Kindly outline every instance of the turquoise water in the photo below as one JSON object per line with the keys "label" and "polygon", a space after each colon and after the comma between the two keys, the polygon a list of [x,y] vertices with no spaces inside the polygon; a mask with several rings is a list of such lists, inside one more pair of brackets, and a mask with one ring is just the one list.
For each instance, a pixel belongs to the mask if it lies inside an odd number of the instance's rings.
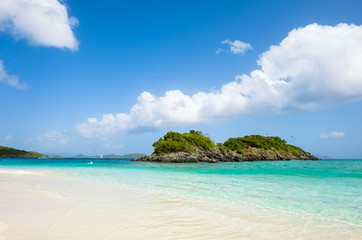
{"label": "turquoise water", "polygon": [[[297,217],[308,217],[350,225],[356,228],[362,228],[362,160],[338,160],[304,161],[247,162],[243,163],[195,164],[170,164],[131,162],[127,160],[93,159],[2,159],[0,163],[0,169],[46,170],[68,175],[72,177],[108,184],[125,186],[155,192],[212,202],[213,201],[227,205],[247,206],[295,215]],[[93,165],[87,165],[88,161],[94,161]]]}

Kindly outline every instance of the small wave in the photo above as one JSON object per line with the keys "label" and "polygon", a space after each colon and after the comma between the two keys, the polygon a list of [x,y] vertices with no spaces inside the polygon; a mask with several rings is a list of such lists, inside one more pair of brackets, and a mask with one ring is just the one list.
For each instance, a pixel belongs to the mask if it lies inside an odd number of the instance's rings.
{"label": "small wave", "polygon": [[44,175],[43,173],[39,172],[30,171],[14,169],[0,169],[0,174],[4,174],[21,175]]}

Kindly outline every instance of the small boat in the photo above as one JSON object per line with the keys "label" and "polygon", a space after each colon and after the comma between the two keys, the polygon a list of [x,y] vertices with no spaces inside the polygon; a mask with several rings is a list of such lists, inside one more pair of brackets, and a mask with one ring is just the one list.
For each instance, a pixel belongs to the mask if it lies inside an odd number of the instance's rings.
{"label": "small boat", "polygon": [[92,160],[91,162],[87,162],[87,164],[93,164]]}

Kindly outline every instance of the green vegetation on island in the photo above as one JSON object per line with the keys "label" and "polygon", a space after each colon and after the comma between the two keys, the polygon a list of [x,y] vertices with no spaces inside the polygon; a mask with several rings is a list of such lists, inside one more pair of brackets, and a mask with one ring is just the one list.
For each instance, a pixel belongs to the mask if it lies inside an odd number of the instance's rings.
{"label": "green vegetation on island", "polygon": [[188,133],[169,132],[153,144],[154,151],[150,156],[146,156],[139,159],[141,161],[172,162],[215,162],[222,161],[226,162],[235,161],[289,160],[316,160],[319,159],[298,147],[289,144],[284,140],[276,136],[269,136],[253,135],[234,138],[230,138],[223,143],[219,143],[215,144],[208,135],[204,135],[201,131],[192,130]]}
{"label": "green vegetation on island", "polygon": [[232,151],[236,151],[236,152],[241,154],[251,148],[255,148],[272,151],[283,151],[288,152],[296,156],[300,156],[303,151],[301,148],[288,144],[287,142],[279,137],[266,137],[259,135],[252,135],[248,136],[234,138],[230,138],[224,142],[223,146]]}
{"label": "green vegetation on island", "polygon": [[159,154],[175,152],[192,152],[199,148],[206,149],[218,148],[214,143],[208,136],[204,136],[202,132],[200,131],[191,130],[189,133],[183,133],[183,134],[176,132],[168,132],[164,137],[153,143],[154,151],[155,153]]}
{"label": "green vegetation on island", "polygon": [[36,152],[20,150],[18,149],[8,147],[0,146],[0,158],[38,158],[47,157],[47,156]]}

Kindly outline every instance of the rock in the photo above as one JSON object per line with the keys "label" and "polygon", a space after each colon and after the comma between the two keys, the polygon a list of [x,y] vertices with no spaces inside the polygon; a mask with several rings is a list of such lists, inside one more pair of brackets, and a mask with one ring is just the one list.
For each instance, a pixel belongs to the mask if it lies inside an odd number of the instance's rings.
{"label": "rock", "polygon": [[148,156],[140,157],[142,158],[132,160],[132,161],[151,162],[178,163],[200,163],[204,162],[206,163],[229,162],[235,162],[258,161],[269,161],[292,160],[320,160],[306,151],[298,157],[291,155],[285,155],[271,154],[265,151],[258,151],[255,153],[240,154],[235,152],[229,151],[224,151],[212,150],[208,149],[203,151],[199,149],[191,153],[183,152],[179,152],[159,154],[154,153]]}

